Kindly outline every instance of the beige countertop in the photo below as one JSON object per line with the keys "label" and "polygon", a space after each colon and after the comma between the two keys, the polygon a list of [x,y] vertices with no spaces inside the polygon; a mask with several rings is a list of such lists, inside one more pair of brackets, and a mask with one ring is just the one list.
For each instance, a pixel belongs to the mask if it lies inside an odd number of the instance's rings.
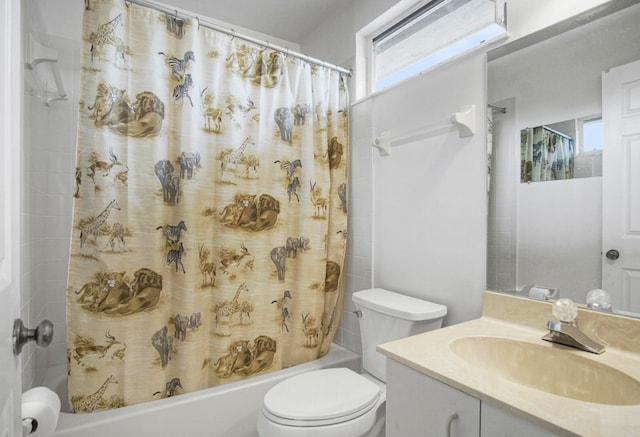
{"label": "beige countertop", "polygon": [[[556,395],[515,382],[502,375],[471,364],[453,352],[450,345],[457,340],[466,337],[485,337],[504,338],[533,344],[541,348],[560,348],[562,353],[573,354],[614,368],[640,381],[640,356],[636,350],[640,320],[589,311],[581,311],[578,320],[583,331],[595,339],[607,344],[607,349],[603,354],[597,355],[540,340],[542,336],[548,332],[545,327],[547,319],[551,319],[551,303],[534,301],[485,291],[482,318],[388,343],[378,346],[378,351],[390,358],[479,399],[502,407],[515,414],[529,419],[564,435],[597,436],[640,436],[640,405],[612,405],[592,403]],[[548,372],[548,369],[522,368],[521,372]],[[619,331],[633,340],[629,342],[620,339]],[[522,320],[522,324],[513,322],[514,317]]]}

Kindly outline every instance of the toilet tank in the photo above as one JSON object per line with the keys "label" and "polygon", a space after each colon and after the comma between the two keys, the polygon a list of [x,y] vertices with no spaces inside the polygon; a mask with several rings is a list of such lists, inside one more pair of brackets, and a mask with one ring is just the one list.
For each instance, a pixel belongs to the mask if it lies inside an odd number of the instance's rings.
{"label": "toilet tank", "polygon": [[446,306],[415,298],[379,288],[353,292],[352,299],[356,307],[360,312],[358,320],[360,327],[362,351],[362,365],[364,370],[378,379],[386,382],[386,357],[376,351],[376,346],[380,344],[436,329],[441,327],[443,319],[447,312]]}

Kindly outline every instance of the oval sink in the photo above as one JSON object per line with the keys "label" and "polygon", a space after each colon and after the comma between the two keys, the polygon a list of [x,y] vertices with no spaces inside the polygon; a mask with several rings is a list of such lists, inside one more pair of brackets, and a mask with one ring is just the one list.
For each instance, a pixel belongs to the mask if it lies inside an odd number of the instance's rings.
{"label": "oval sink", "polygon": [[610,366],[570,353],[565,349],[545,347],[541,345],[503,338],[489,337],[466,337],[453,341],[450,345],[451,350],[458,356],[472,365],[491,372],[512,381],[539,390],[565,397],[593,403],[615,405],[640,405],[640,382],[626,374]]}

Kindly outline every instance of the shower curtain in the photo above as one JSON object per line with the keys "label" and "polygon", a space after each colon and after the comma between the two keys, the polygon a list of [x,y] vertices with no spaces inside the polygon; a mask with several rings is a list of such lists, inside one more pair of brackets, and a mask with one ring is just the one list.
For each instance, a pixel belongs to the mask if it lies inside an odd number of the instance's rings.
{"label": "shower curtain", "polygon": [[210,29],[180,17],[119,0],[85,1],[83,29],[75,198],[67,304],[69,383],[70,400],[75,412],[88,412],[172,396],[311,361],[327,353],[342,315],[347,216],[348,100],[346,78],[335,72]]}
{"label": "shower curtain", "polygon": [[574,178],[574,139],[556,132],[544,126],[521,129],[521,183],[568,179]]}

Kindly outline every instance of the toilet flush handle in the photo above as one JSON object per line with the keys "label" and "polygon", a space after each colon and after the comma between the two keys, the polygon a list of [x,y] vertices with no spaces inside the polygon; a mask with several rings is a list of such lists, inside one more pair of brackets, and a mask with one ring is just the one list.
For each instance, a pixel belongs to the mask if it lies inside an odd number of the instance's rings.
{"label": "toilet flush handle", "polygon": [[352,312],[356,315],[357,318],[361,318],[362,316],[362,311],[360,310],[356,310]]}

